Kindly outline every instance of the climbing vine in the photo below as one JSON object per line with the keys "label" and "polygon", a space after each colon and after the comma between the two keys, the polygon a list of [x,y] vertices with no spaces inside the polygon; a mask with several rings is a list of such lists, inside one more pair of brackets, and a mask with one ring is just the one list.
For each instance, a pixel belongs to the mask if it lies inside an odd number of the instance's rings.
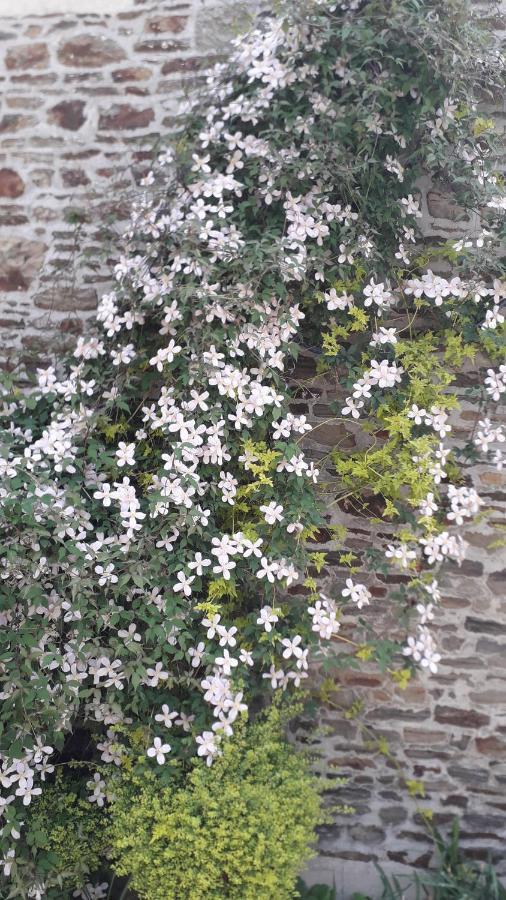
{"label": "climbing vine", "polygon": [[[317,357],[319,374],[333,373],[342,395],[332,414],[357,440],[352,452],[335,447],[330,459],[338,497],[347,496],[364,508],[375,497],[382,516],[398,525],[396,539],[371,557],[371,567],[396,567],[410,577],[404,603],[418,615],[403,644],[378,640],[358,649],[356,659],[376,657],[402,682],[414,663],[436,672],[438,584],[434,569],[448,558],[461,563],[466,549],[458,528],[483,505],[465,477],[465,464],[481,453],[501,467],[504,436],[491,411],[506,389],[503,303],[506,291],[501,253],[506,202],[495,158],[495,125],[477,112],[478,92],[498,90],[503,66],[488,36],[478,29],[463,0],[351,0],[344,2],[290,1],[260,19],[248,37],[237,41],[229,63],[217,66],[183,118],[175,140],[160,152],[135,204],[111,291],[100,300],[95,331],[78,339],[72,358],[37,371],[37,386],[27,395],[4,377],[0,455],[1,675],[3,896],[58,897],[60,888],[29,816],[58,768],[81,778],[81,797],[107,810],[117,772],[146,773],[164,789],[197,758],[209,766],[222,754],[238,720],[276,694],[303,688],[310,659],[340,660],[340,613],[375,605],[367,586],[357,581],[344,530],[335,530],[351,572],[334,599],[320,594],[317,577],[326,559],[310,545],[323,521],[318,496],[327,479],[302,448],[312,425],[291,407],[290,377],[301,353]],[[462,240],[434,240],[423,233],[423,178],[441,185],[466,218]],[[455,377],[466,361],[482,374],[477,427],[466,443],[452,441]],[[99,896],[92,885],[80,871],[76,896]]]}

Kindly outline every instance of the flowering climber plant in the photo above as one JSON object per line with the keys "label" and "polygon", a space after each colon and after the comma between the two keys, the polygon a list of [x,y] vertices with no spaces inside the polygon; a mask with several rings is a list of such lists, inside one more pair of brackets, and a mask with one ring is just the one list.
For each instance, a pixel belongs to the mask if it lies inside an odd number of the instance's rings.
{"label": "flowering climber plant", "polygon": [[[397,538],[382,551],[379,566],[392,565],[411,576],[406,599],[420,619],[403,655],[435,672],[439,657],[430,626],[440,594],[433,566],[466,553],[458,529],[482,504],[457,465],[479,449],[501,466],[504,433],[490,411],[482,411],[476,436],[465,448],[451,444],[452,381],[464,360],[483,353],[483,398],[491,406],[506,390],[506,367],[501,362],[506,284],[497,251],[504,233],[505,197],[493,164],[493,128],[476,113],[477,85],[496,84],[501,63],[471,23],[462,0],[373,0],[334,2],[290,0],[236,43],[229,63],[217,66],[184,118],[174,147],[161,152],[132,211],[112,289],[99,301],[96,330],[78,339],[72,358],[37,371],[37,389],[23,396],[5,380],[0,451],[1,599],[2,846],[5,878],[34,878],[34,864],[20,837],[30,805],[64,762],[84,766],[83,789],[91,805],[106,806],[112,773],[133,765],[148,768],[165,784],[196,755],[211,766],[238,718],[273,692],[303,686],[310,659],[335,650],[341,607],[360,610],[373,602],[367,586],[348,577],[338,600],[319,593],[313,570],[324,564],[306,549],[323,520],[316,495],[326,476],[303,451],[311,424],[291,407],[290,379],[298,356],[312,347],[321,373],[335,372],[342,395],[334,418],[364,436],[359,451],[334,453],[322,463],[339,476],[339,490],[363,503],[375,495],[399,525]],[[419,180],[422,174],[448,186],[463,209],[474,211],[464,240],[428,243],[419,229],[422,213]]]}

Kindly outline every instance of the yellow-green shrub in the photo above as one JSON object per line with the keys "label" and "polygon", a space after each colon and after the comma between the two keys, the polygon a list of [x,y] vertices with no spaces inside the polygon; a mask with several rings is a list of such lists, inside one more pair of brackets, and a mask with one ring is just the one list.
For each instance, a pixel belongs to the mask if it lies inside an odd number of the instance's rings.
{"label": "yellow-green shrub", "polygon": [[131,776],[115,790],[116,798],[112,810],[111,840],[114,869],[119,875],[131,875],[130,885],[142,900],[221,900],[228,897],[240,900],[281,900],[295,896],[294,885],[299,868],[310,855],[315,827],[321,819],[320,798],[306,759],[295,751],[282,737],[279,714],[276,710],[260,723],[240,728],[233,739],[224,743],[222,756],[209,768],[200,762],[195,765],[183,788],[161,790],[155,777]]}
{"label": "yellow-green shrub", "polygon": [[[51,873],[51,881],[70,888],[80,884],[84,876],[98,869],[104,854],[107,838],[103,812],[90,804],[88,800],[81,798],[71,784],[62,778],[58,778],[55,784],[47,787],[41,797],[33,805],[28,822],[27,838],[36,853],[35,863],[38,876],[45,878],[47,873]],[[56,896],[53,892],[47,896]]]}

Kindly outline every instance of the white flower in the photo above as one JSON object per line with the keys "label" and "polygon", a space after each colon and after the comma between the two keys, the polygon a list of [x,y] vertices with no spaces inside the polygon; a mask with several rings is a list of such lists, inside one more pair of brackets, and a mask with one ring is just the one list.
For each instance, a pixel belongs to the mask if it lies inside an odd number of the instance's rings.
{"label": "white flower", "polygon": [[388,288],[383,282],[376,283],[373,277],[363,291],[365,298],[363,306],[368,307],[374,304],[378,307],[378,314],[381,314],[381,311],[391,306],[395,300],[394,296]]}
{"label": "white flower", "polygon": [[157,687],[159,682],[168,680],[169,675],[167,671],[164,670],[162,662],[157,662],[154,667],[147,668],[145,682],[148,686]]}
{"label": "white flower", "polygon": [[268,504],[259,506],[260,510],[264,515],[265,520],[268,524],[273,525],[277,522],[281,522],[283,519],[283,506],[273,501]]}
{"label": "white flower", "polygon": [[434,609],[433,604],[430,603],[426,605],[421,603],[417,604],[416,609],[420,616],[420,624],[424,625],[434,619]]}
{"label": "white flower", "polygon": [[425,499],[419,502],[419,507],[421,515],[429,517],[433,515],[433,513],[437,511],[438,507],[434,500],[434,495],[432,492],[428,492]]}
{"label": "white flower", "polygon": [[378,331],[373,334],[370,342],[370,346],[375,346],[383,344],[397,344],[396,328],[388,328],[380,327]]}
{"label": "white flower", "polygon": [[231,473],[222,472],[220,474],[220,479],[218,483],[218,487],[222,492],[222,501],[234,506],[234,498],[237,492],[238,481],[233,476]]}
{"label": "white flower", "polygon": [[219,645],[223,647],[227,646],[227,643],[231,647],[236,646],[237,642],[235,636],[238,630],[237,627],[233,626],[227,630],[224,626],[219,625],[217,629],[218,633],[220,637]]}
{"label": "white flower", "polygon": [[137,632],[135,623],[131,623],[127,629],[120,629],[117,636],[124,640],[126,644],[130,643],[132,641],[137,642],[141,642],[141,635]]}
{"label": "white flower", "polygon": [[219,614],[215,614],[210,618],[206,618],[202,621],[202,625],[208,629],[207,634],[208,639],[214,638],[217,632],[219,623],[221,621],[221,617]]}
{"label": "white flower", "polygon": [[162,743],[162,739],[158,737],[154,737],[153,744],[147,751],[147,756],[153,758],[155,756],[157,763],[161,765],[165,763],[165,757],[171,750],[171,745]]}
{"label": "white flower", "polygon": [[94,492],[93,497],[96,499],[102,500],[102,502],[105,507],[109,507],[111,504],[111,485],[107,483],[101,483],[99,490]]}
{"label": "white flower", "polygon": [[111,563],[104,568],[104,567],[98,564],[95,568],[95,572],[100,576],[98,580],[99,585],[102,586],[109,583],[113,584],[118,582],[118,576],[114,573],[115,565]]}
{"label": "white flower", "polygon": [[269,680],[272,688],[277,689],[283,682],[286,676],[283,670],[277,670],[273,663],[271,664],[270,669],[268,673],[263,673],[262,678]]}
{"label": "white flower", "polygon": [[421,538],[419,542],[424,546],[424,553],[427,557],[427,562],[431,565],[436,562],[441,562],[447,556],[456,560],[459,566],[465,555],[465,551],[467,546],[465,541],[459,536],[450,535],[446,530],[429,538]]}
{"label": "white flower", "polygon": [[295,533],[296,534],[301,534],[304,529],[304,524],[298,521],[296,522],[292,522],[287,525],[286,528],[287,533],[291,534]]}
{"label": "white flower", "polygon": [[506,389],[506,364],[500,366],[498,370],[488,369],[487,372],[487,376],[484,381],[486,386],[487,393],[491,396],[493,400],[498,401],[501,395]]}
{"label": "white flower", "polygon": [[465,487],[457,488],[453,485],[449,485],[448,490],[448,495],[451,505],[451,509],[447,516],[449,520],[453,520],[456,525],[463,525],[465,518],[469,518],[477,514],[483,502],[477,493],[475,489]]}
{"label": "white flower", "polygon": [[241,649],[239,654],[239,658],[241,662],[250,667],[254,666],[254,661],[251,652],[245,649]]}
{"label": "white flower", "polygon": [[247,704],[243,703],[243,692],[238,692],[234,697],[230,697],[226,699],[224,704],[226,709],[229,721],[233,722],[241,712],[247,712],[248,708]]}
{"label": "white flower", "polygon": [[184,732],[190,732],[192,724],[195,718],[195,715],[186,715],[185,713],[181,712],[178,719],[176,720],[176,724],[183,728]]}
{"label": "white flower", "polygon": [[329,311],[333,311],[337,309],[344,310],[354,305],[354,297],[345,293],[338,295],[336,290],[333,287],[328,293],[324,293],[324,297]]}
{"label": "white flower", "polygon": [[197,736],[196,741],[198,745],[197,755],[206,757],[206,764],[210,767],[216,755],[220,755],[220,751],[217,743],[215,734],[211,731],[204,731],[201,735]]}
{"label": "white flower", "polygon": [[431,583],[422,585],[425,589],[437,604],[441,599],[441,595],[438,584],[437,580],[433,579]]}
{"label": "white flower", "polygon": [[16,796],[22,797],[23,805],[28,806],[34,797],[39,795],[43,792],[41,788],[32,786],[34,785],[33,778],[23,776],[19,778],[18,787],[15,792]]}
{"label": "white flower", "polygon": [[98,807],[103,807],[106,797],[104,789],[105,789],[105,782],[101,777],[99,773],[95,773],[92,780],[87,781],[86,784],[87,788],[93,792],[87,798],[90,803],[96,803]]}
{"label": "white flower", "polygon": [[422,408],[421,409],[414,403],[407,414],[407,417],[414,420],[415,424],[419,425],[423,423],[427,414],[426,410]]}
{"label": "white flower", "polygon": [[125,465],[134,465],[135,463],[134,453],[136,444],[132,443],[127,444],[121,440],[118,445],[118,449],[116,451],[117,463],[118,467],[122,467]]}
{"label": "white flower", "polygon": [[407,568],[410,564],[412,560],[416,559],[416,551],[410,550],[405,543],[401,543],[397,546],[390,544],[385,552],[385,556],[399,562],[400,566],[403,568]]}
{"label": "white flower", "polygon": [[442,657],[436,651],[433,640],[427,628],[423,624],[418,626],[418,632],[417,637],[409,637],[403,651],[404,656],[411,656],[415,662],[419,662],[422,667],[427,668],[434,674],[437,672],[437,665]]}
{"label": "white flower", "polygon": [[418,218],[422,217],[422,213],[420,209],[419,201],[414,199],[412,194],[409,194],[407,198],[402,198],[400,202],[401,202],[402,211],[403,215],[412,215]]}
{"label": "white flower", "polygon": [[397,366],[395,363],[391,364],[385,359],[380,362],[373,360],[371,362],[371,368],[367,374],[372,384],[377,384],[380,388],[392,387],[397,383],[401,383],[401,377],[404,372],[403,366]]}
{"label": "white flower", "polygon": [[269,562],[266,557],[262,557],[260,567],[256,574],[257,578],[261,579],[265,576],[270,583],[274,583],[277,574],[279,569],[279,564],[277,561],[273,561]]}
{"label": "white flower", "polygon": [[364,407],[364,400],[355,401],[352,397],[346,397],[345,405],[340,412],[344,415],[348,415],[351,414],[352,418],[357,419],[360,417],[360,409]]}
{"label": "white flower", "polygon": [[404,179],[404,169],[400,162],[396,159],[389,155],[387,155],[386,158],[385,165],[384,163],[386,169],[393,174],[395,174],[399,182],[402,182]]}
{"label": "white flower", "polygon": [[150,359],[150,365],[156,366],[157,370],[162,373],[163,367],[166,362],[171,363],[177,354],[181,351],[182,347],[177,345],[175,341],[172,338],[166,348],[162,348],[158,350],[155,356]]}
{"label": "white flower", "polygon": [[301,635],[297,635],[292,639],[284,638],[280,641],[284,648],[282,655],[284,659],[289,659],[293,654],[297,659],[301,657],[303,652],[303,648],[299,646],[302,641]]}
{"label": "white flower", "polygon": [[175,593],[182,591],[185,597],[190,597],[192,593],[191,585],[195,580],[196,576],[186,576],[182,571],[177,573],[176,578],[177,576],[178,583],[172,588]]}
{"label": "white flower", "polygon": [[194,560],[188,563],[188,568],[196,573],[197,576],[202,576],[204,568],[206,568],[211,565],[211,559],[204,559],[200,552],[196,552]]}
{"label": "white flower", "polygon": [[357,605],[360,610],[364,606],[369,605],[371,598],[371,594],[364,584],[355,584],[351,578],[346,578],[346,588],[342,590],[342,596],[348,598]]}
{"label": "white flower", "polygon": [[137,356],[133,345],[131,343],[117,350],[111,350],[111,357],[114,365],[118,367],[121,363],[128,364]]}
{"label": "white flower", "polygon": [[177,718],[179,714],[175,711],[170,711],[167,704],[163,704],[161,708],[161,713],[155,714],[155,721],[163,723],[166,728],[172,728],[173,720]]}
{"label": "white flower", "polygon": [[230,580],[231,576],[231,571],[236,567],[236,563],[232,560],[227,559],[229,558],[221,558],[218,562],[213,568],[213,573],[222,576],[226,580]]}
{"label": "white flower", "polygon": [[232,669],[238,666],[238,660],[230,656],[228,649],[224,649],[222,657],[215,658],[215,664],[221,668],[224,674],[228,676],[232,673]]}
{"label": "white flower", "polygon": [[191,659],[191,663],[192,667],[196,668],[200,666],[204,652],[205,652],[206,646],[204,642],[199,642],[197,646],[189,648],[188,653]]}
{"label": "white flower", "polygon": [[266,632],[272,632],[272,625],[278,622],[279,618],[273,610],[271,606],[264,606],[260,611],[259,617],[256,621],[256,624],[264,627]]}

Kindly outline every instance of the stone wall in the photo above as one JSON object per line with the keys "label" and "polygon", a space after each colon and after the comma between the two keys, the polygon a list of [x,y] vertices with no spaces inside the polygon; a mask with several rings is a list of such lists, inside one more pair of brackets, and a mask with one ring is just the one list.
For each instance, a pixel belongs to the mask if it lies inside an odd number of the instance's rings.
{"label": "stone wall", "polygon": [[[309,866],[308,881],[336,883],[339,899],[348,900],[353,890],[367,892],[378,898],[380,884],[374,861],[390,873],[403,873],[430,864],[432,851],[420,810],[432,810],[434,824],[445,833],[456,815],[461,821],[462,844],[474,859],[485,860],[490,854],[500,873],[506,876],[506,595],[506,561],[503,537],[506,498],[504,474],[486,466],[473,466],[468,473],[487,510],[485,519],[460,530],[469,545],[463,566],[447,565],[440,580],[443,598],[432,627],[443,658],[436,675],[419,674],[403,691],[371,665],[344,671],[337,679],[328,704],[321,712],[317,732],[309,737],[309,746],[319,756],[318,769],[329,783],[328,802],[353,806],[355,814],[337,816],[322,832],[318,858]],[[367,519],[356,515],[345,502],[337,505],[329,488],[327,524],[347,526],[346,549],[356,553],[357,581],[365,583],[374,597],[365,617],[379,635],[403,638],[392,616],[392,600],[385,600],[406,575],[376,575],[367,570],[363,553],[372,546],[385,549],[395,529],[385,521],[371,527]],[[307,442],[311,457],[320,461],[321,481],[332,485],[333,472],[327,456],[332,447],[345,438],[350,447],[350,435],[332,423],[331,402],[343,396],[337,384],[314,376],[314,362],[308,357],[297,371],[297,383],[309,375],[310,385],[297,405],[297,411],[308,410],[315,429]],[[339,599],[348,571],[338,563],[344,548],[323,529],[316,550],[328,553],[322,586],[326,595]],[[453,416],[454,440],[464,442],[481,414],[466,400],[466,390],[475,380],[472,371],[464,374],[455,391],[462,403],[459,413]],[[404,780],[423,781],[425,797],[410,797]],[[357,639],[353,619],[343,620],[342,637]],[[357,717],[347,718],[356,700],[364,705]],[[388,756],[374,748],[380,738],[388,744]],[[332,783],[343,776],[349,779],[344,787]],[[300,740],[308,740],[302,728]]]}
{"label": "stone wall", "polygon": [[[84,328],[100,293],[106,290],[110,262],[103,250],[105,223],[113,254],[114,237],[144,174],[158,135],[170,133],[177,104],[206,60],[221,50],[224,33],[234,32],[253,1],[223,9],[201,1],[152,3],[148,0],[105,0],[98,15],[95,0],[61,0],[62,8],[78,7],[85,12],[4,18],[0,22],[2,105],[0,112],[0,359],[13,365],[47,359]],[[329,798],[355,807],[355,814],[340,817],[321,834],[320,854],[308,871],[309,880],[335,882],[339,897],[348,898],[354,889],[375,894],[374,860],[392,871],[428,865],[430,849],[418,808],[431,808],[443,829],[458,814],[461,818],[465,846],[479,859],[490,853],[506,874],[506,614],[504,604],[506,562],[497,525],[504,516],[504,478],[486,467],[474,467],[470,475],[491,512],[486,523],[470,525],[463,533],[471,548],[465,565],[447,569],[443,602],[436,624],[444,658],[438,675],[420,677],[401,692],[371,668],[343,674],[328,707],[321,712],[319,730],[310,741],[321,756],[318,766],[329,783]],[[297,411],[309,411],[317,428],[308,442],[309,451],[320,461],[342,437],[332,420],[330,404],[337,394],[337,384],[314,378],[314,360],[305,356],[296,375],[310,378],[310,385],[297,400]],[[372,527],[343,505],[329,505],[328,524],[345,524],[349,531],[348,545],[361,560],[368,546],[388,543],[389,524]],[[435,186],[423,184],[425,234],[454,235],[469,227]],[[339,596],[347,572],[339,564],[340,548],[322,531],[318,548],[329,553],[323,580],[327,594]],[[376,600],[371,613],[379,631],[388,620],[386,579],[362,572]],[[466,373],[458,387],[464,403],[455,424],[457,439],[467,434],[477,415],[464,396],[473,374]],[[387,740],[395,761],[367,748],[361,722]],[[425,799],[409,799],[401,776],[425,782]],[[343,713],[358,697],[365,706],[359,719],[350,719]],[[495,15],[495,27],[505,32],[505,16]],[[343,774],[350,778],[345,787],[332,784]],[[505,127],[503,109],[496,111],[500,127]],[[491,6],[480,4],[484,16],[490,14]]]}
{"label": "stone wall", "polygon": [[[104,224],[111,238],[111,246],[152,155],[158,136],[170,134],[174,115],[191,81],[219,52],[227,35],[239,31],[248,5],[218,6],[214,0],[154,0],[103,0],[103,14],[85,12],[97,8],[96,0],[61,0],[61,9],[83,9],[84,13],[3,16],[0,0],[0,361],[18,364],[20,358],[32,366],[36,358],[46,358],[73,339],[93,312],[108,272],[104,250]],[[37,0],[41,10],[55,8],[57,0]]]}

